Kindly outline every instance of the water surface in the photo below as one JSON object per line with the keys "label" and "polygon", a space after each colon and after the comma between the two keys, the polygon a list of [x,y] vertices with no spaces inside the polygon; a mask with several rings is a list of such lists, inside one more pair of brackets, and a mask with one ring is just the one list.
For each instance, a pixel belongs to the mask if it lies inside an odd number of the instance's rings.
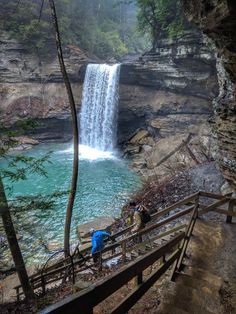
{"label": "water surface", "polygon": [[[127,163],[108,152],[100,152],[81,146],[80,150],[82,154],[79,165],[79,177],[78,190],[75,203],[72,222],[71,239],[75,242],[77,239],[76,229],[77,225],[91,220],[100,216],[111,216],[118,217],[122,207],[128,200],[132,192],[138,189],[140,185],[140,179],[136,174],[130,171]],[[50,159],[52,163],[47,164],[46,168],[48,177],[47,178],[34,174],[29,175],[27,180],[12,184],[14,196],[21,195],[34,195],[40,193],[44,195],[58,191],[65,191],[70,189],[72,170],[73,153],[70,145],[54,144],[47,144],[36,147],[25,154],[37,157],[42,156],[49,151],[53,151]],[[62,246],[63,238],[65,214],[68,196],[64,196],[58,200],[54,209],[45,211],[40,210],[28,212],[24,217],[25,223],[30,225],[29,231],[21,230],[23,237],[21,241],[22,248],[24,255],[29,263],[46,258],[50,253],[46,252],[43,244],[47,244],[53,241]]]}

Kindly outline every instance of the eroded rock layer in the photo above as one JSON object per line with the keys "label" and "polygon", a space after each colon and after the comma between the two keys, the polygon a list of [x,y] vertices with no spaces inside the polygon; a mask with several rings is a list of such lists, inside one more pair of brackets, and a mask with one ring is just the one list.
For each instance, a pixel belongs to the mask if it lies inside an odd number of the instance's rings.
{"label": "eroded rock layer", "polygon": [[236,74],[236,4],[235,0],[185,0],[184,3],[185,11],[188,18],[195,23],[214,41],[219,54],[220,62],[218,69],[218,75],[220,87],[220,93],[215,102],[215,129],[218,137],[219,155],[219,159],[220,167],[226,179],[236,188],[236,94],[235,90]]}

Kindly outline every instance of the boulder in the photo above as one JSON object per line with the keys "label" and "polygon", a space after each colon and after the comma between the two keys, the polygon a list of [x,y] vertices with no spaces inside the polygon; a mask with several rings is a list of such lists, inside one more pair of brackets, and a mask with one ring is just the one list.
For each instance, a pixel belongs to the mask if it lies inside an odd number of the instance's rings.
{"label": "boulder", "polygon": [[62,248],[60,243],[59,243],[55,241],[51,241],[53,242],[49,242],[47,245],[47,249],[50,251],[57,251],[61,249]]}
{"label": "boulder", "polygon": [[[220,189],[222,194],[225,195],[229,194],[230,193],[234,194],[235,196],[236,190],[235,192],[235,187],[231,185],[228,181],[225,181],[223,185],[222,185]],[[235,197],[234,195],[233,197]]]}
{"label": "boulder", "polygon": [[124,153],[124,155],[128,155],[128,156],[132,155],[137,154],[139,153],[141,148],[140,147],[139,145],[129,145],[125,148]]}
{"label": "boulder", "polygon": [[144,160],[138,160],[140,161],[135,161],[132,163],[132,167],[135,168],[137,168],[142,169],[146,167],[146,161]]}
{"label": "boulder", "polygon": [[84,238],[88,238],[90,235],[90,229],[92,228],[96,230],[109,230],[114,223],[115,223],[115,219],[112,217],[97,217],[97,218],[87,223],[78,225],[77,229],[78,235],[80,239]]}
{"label": "boulder", "polygon": [[19,137],[14,137],[14,141],[15,139],[18,143],[19,141],[19,144],[26,144],[35,145],[39,144],[39,141],[31,138],[27,136],[17,136]]}
{"label": "boulder", "polygon": [[143,145],[143,149],[145,145],[147,146],[151,146],[151,148],[154,144],[155,146],[155,140],[151,137],[146,137],[142,139],[141,139],[139,143],[139,144]]}
{"label": "boulder", "polygon": [[79,247],[80,252],[83,252],[85,250],[86,252],[88,248],[89,249],[90,248],[91,250],[91,239],[90,237],[90,242],[83,244],[82,243]]}
{"label": "boulder", "polygon": [[139,144],[140,140],[141,140],[146,137],[148,136],[148,131],[146,130],[141,130],[139,131],[131,138],[129,142],[132,144]]}

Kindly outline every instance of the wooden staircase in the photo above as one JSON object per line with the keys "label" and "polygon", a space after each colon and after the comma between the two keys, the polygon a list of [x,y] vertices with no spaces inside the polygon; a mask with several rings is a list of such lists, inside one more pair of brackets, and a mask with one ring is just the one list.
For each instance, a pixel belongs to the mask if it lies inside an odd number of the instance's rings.
{"label": "wooden staircase", "polygon": [[[135,306],[128,313],[142,314],[146,313],[151,314],[212,314],[236,314],[236,307],[232,311],[225,309],[222,303],[222,298],[221,291],[226,275],[224,270],[222,270],[222,263],[234,263],[233,255],[230,260],[226,257],[223,249],[227,242],[223,237],[222,227],[219,223],[211,222],[204,220],[198,220],[196,224],[187,254],[184,259],[180,271],[176,272],[173,281],[168,280],[168,276],[153,290],[156,292],[147,293],[140,302],[139,306]],[[150,301],[157,306],[152,308],[147,306],[145,299]],[[236,231],[236,226],[232,225],[232,231]],[[236,298],[236,295],[231,297]]]}
{"label": "wooden staircase", "polygon": [[[199,192],[167,208],[156,214],[156,218],[163,217],[155,222],[137,234],[143,237],[143,242],[134,246],[128,246],[137,235],[126,235],[116,243],[105,248],[103,252],[104,256],[111,250],[113,255],[120,254],[124,265],[116,272],[103,280],[80,292],[45,309],[40,313],[62,313],[66,312],[75,313],[80,309],[84,313],[111,313],[115,314],[122,313],[148,314],[153,313],[172,314],[176,313],[183,314],[189,313],[194,314],[218,314],[229,313],[224,311],[221,300],[220,290],[222,286],[223,278],[221,271],[223,259],[219,259],[218,254],[223,242],[221,230],[219,224],[196,218],[211,211],[227,215],[227,222],[232,222],[232,217],[236,216],[234,209],[236,198],[203,192]],[[117,294],[121,287],[124,292],[123,297],[119,300],[115,297],[118,303],[115,307],[113,293]],[[151,310],[147,308],[143,299],[154,299],[156,304]],[[169,222],[177,221],[177,225],[172,226],[171,231],[167,228],[158,233],[163,226],[167,227]],[[99,306],[109,298],[112,298],[111,304],[112,308]],[[135,278],[135,286],[127,291],[128,284]],[[187,225],[183,223],[183,219],[187,214],[188,220]],[[122,230],[117,238],[126,233]],[[180,218],[183,225],[178,225]],[[156,291],[150,296],[149,291]],[[191,247],[188,246],[191,237]],[[157,283],[158,289],[154,290]],[[114,249],[119,250],[117,254]],[[197,228],[194,227],[197,222]],[[148,274],[144,273],[148,270]]]}
{"label": "wooden staircase", "polygon": [[[220,290],[224,279],[213,269],[216,262],[216,257],[215,253],[221,248],[216,243],[212,243],[208,236],[208,245],[203,245],[202,237],[203,235],[201,231],[205,229],[209,230],[210,227],[208,222],[197,221],[197,227],[194,232],[195,237],[192,237],[190,249],[194,251],[189,258],[185,258],[181,271],[175,274],[175,282],[168,282],[163,292],[162,299],[158,313],[163,314],[185,314],[189,313],[194,314],[221,314],[225,313],[221,303]],[[213,246],[210,251],[209,246]],[[211,251],[211,255],[207,253]]]}

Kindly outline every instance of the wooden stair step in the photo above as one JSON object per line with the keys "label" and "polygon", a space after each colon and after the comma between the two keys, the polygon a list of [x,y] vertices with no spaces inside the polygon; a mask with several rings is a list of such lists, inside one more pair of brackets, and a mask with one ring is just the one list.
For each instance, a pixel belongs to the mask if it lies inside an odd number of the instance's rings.
{"label": "wooden stair step", "polygon": [[133,258],[136,258],[140,255],[136,252],[132,251],[131,254],[132,259]]}
{"label": "wooden stair step", "polygon": [[136,252],[140,255],[144,255],[146,252],[142,249],[140,249]]}

